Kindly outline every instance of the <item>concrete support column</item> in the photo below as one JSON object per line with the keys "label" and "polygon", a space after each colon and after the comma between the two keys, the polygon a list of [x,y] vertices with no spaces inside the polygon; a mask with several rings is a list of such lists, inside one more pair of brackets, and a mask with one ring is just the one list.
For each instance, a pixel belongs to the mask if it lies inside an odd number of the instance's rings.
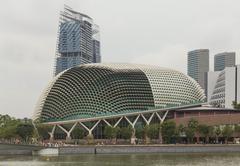
{"label": "concrete support column", "polygon": [[63,131],[65,132],[67,136],[66,137],[66,141],[70,141],[71,139],[71,135],[70,137],[71,132],[68,131],[63,127],[59,124],[57,126]]}
{"label": "concrete support column", "polygon": [[116,128],[114,127],[118,127],[117,126],[123,118],[123,115],[115,124],[113,127]]}
{"label": "concrete support column", "polygon": [[67,133],[66,140],[67,141],[71,141],[72,138],[71,137],[70,133]]}
{"label": "concrete support column", "polygon": [[92,133],[92,132],[97,125],[98,125],[101,120],[98,120],[93,127],[89,129],[88,127],[81,122],[78,123],[83,126],[88,132],[87,138],[88,144],[93,144],[94,142],[94,137]]}
{"label": "concrete support column", "polygon": [[50,142],[52,142],[54,141],[54,134],[56,127],[56,125],[54,125],[51,132],[48,132],[49,136],[50,134],[50,140],[49,138]]}
{"label": "concrete support column", "polygon": [[83,126],[88,132],[88,136],[93,136],[92,132],[99,123],[101,120],[98,120],[94,125],[93,127],[89,129],[88,127],[81,122],[78,123]]}
{"label": "concrete support column", "polygon": [[131,140],[131,144],[136,144],[136,140],[135,131],[135,125],[140,116],[140,113],[136,118],[133,123],[125,116],[124,117],[128,122],[131,126],[133,130],[132,133]]}
{"label": "concrete support column", "polygon": [[141,114],[142,117],[146,124],[147,125],[149,125],[151,121],[155,114],[156,113],[152,113],[152,114],[148,120],[147,120],[143,114]]}
{"label": "concrete support column", "polygon": [[[146,117],[142,114],[141,115],[146,124],[146,126],[149,126],[151,121],[155,114],[156,113],[152,113],[152,114],[147,121]],[[150,139],[147,135],[143,136],[145,137],[145,144],[149,144],[150,143]]]}
{"label": "concrete support column", "polygon": [[51,143],[52,142],[54,141],[54,134],[50,133],[49,132],[50,137],[49,139]]}
{"label": "concrete support column", "polygon": [[164,121],[168,113],[168,109],[163,116],[162,118],[156,111],[156,114],[159,120],[160,120],[160,124],[162,124]]}
{"label": "concrete support column", "polygon": [[159,143],[162,144],[163,142],[161,131],[161,125],[164,121],[168,113],[168,109],[163,116],[162,118],[156,111],[156,114],[159,120],[160,120],[160,124],[159,137]]}

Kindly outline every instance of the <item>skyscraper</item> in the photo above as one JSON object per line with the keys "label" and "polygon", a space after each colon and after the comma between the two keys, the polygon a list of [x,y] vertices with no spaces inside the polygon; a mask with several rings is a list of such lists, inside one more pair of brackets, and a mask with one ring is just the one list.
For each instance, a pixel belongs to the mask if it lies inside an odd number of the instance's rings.
{"label": "skyscraper", "polygon": [[225,69],[225,67],[231,67],[235,66],[235,52],[225,52],[217,54],[214,57],[214,71],[221,71]]}
{"label": "skyscraper", "polygon": [[99,31],[98,26],[94,24],[92,18],[84,14],[77,12],[73,10],[69,7],[65,6],[63,11],[60,15],[60,21],[58,39],[57,43],[56,56],[56,62],[55,75],[66,69],[77,66],[81,64],[101,62],[100,48]]}
{"label": "skyscraper", "polygon": [[205,94],[207,94],[206,89],[207,91],[207,73],[209,70],[209,50],[207,49],[198,49],[196,50],[195,50],[188,52],[188,75],[197,81],[200,85],[205,91]]}
{"label": "skyscraper", "polygon": [[211,105],[219,107],[232,108],[232,102],[234,101],[238,103],[240,102],[240,65],[237,65],[233,67],[227,67],[223,70],[221,71],[209,72],[208,77],[208,101]]}

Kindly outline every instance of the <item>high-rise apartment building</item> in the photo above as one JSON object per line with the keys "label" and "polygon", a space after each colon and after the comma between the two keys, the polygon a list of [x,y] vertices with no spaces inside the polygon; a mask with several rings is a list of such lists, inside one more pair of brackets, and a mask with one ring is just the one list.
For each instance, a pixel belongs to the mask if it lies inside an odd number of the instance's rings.
{"label": "high-rise apartment building", "polygon": [[225,67],[231,67],[235,66],[235,52],[225,52],[217,54],[214,57],[214,71],[221,71],[225,69]]}
{"label": "high-rise apartment building", "polygon": [[237,65],[233,67],[227,67],[223,70],[221,71],[209,72],[208,75],[208,102],[216,107],[232,108],[232,102],[234,101],[238,103],[240,102],[240,65]]}
{"label": "high-rise apartment building", "polygon": [[195,50],[188,52],[188,75],[197,81],[200,85],[205,91],[205,94],[207,94],[207,73],[209,70],[209,50],[207,49],[198,49],[196,50]]}
{"label": "high-rise apartment building", "polygon": [[69,68],[77,66],[81,64],[92,63],[99,63],[101,60],[100,49],[99,30],[98,26],[94,24],[92,18],[84,14],[77,12],[73,10],[69,7],[65,6],[63,11],[60,15],[60,21],[58,39],[56,53],[56,62],[55,75]]}

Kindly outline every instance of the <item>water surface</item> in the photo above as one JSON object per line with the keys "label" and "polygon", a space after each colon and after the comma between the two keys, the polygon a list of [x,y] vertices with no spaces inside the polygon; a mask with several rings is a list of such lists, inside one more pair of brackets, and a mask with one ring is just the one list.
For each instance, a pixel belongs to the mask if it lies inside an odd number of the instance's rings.
{"label": "water surface", "polygon": [[99,154],[95,155],[92,154],[88,155],[74,155],[52,156],[0,156],[0,165],[19,166],[23,165],[24,166],[78,166],[76,165],[83,166],[157,166],[172,165],[182,166],[186,165],[205,166],[236,166],[240,165],[240,153],[226,153],[228,154],[220,153],[194,153],[190,154],[174,153],[176,154],[170,153],[172,154],[116,154],[109,155],[104,154],[104,155]]}

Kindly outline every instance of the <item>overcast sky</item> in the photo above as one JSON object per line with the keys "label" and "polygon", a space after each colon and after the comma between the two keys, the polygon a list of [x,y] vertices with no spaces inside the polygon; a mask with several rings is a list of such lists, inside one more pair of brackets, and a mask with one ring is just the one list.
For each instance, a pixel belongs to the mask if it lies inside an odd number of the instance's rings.
{"label": "overcast sky", "polygon": [[19,118],[32,116],[35,105],[43,89],[51,79],[53,71],[59,14],[65,3],[80,12],[87,14],[93,18],[95,23],[100,26],[101,40],[101,53],[103,62],[124,62],[133,63],[150,64],[172,68],[179,70],[186,73],[187,65],[187,52],[194,49],[201,48],[209,48],[211,59],[211,70],[213,67],[213,55],[220,52],[227,51],[235,51],[237,54],[237,63],[240,63],[239,53],[240,45],[240,0],[6,0],[1,2],[0,9],[0,97],[0,114],[9,114]]}

